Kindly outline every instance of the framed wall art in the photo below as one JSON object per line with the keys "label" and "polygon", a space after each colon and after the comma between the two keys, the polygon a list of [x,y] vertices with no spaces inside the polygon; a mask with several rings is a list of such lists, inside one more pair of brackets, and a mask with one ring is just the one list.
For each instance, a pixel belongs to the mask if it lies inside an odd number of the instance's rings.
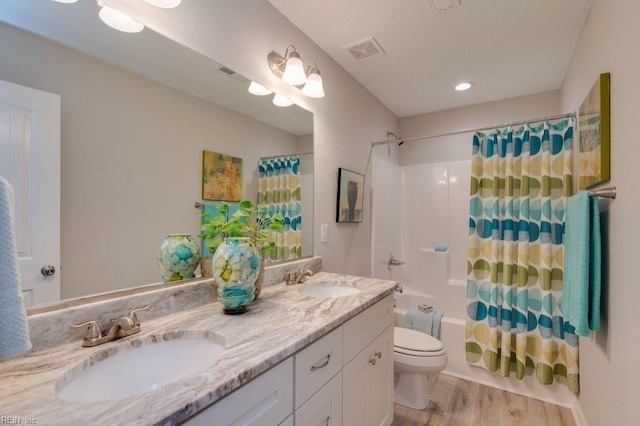
{"label": "framed wall art", "polygon": [[362,222],[363,218],[364,175],[339,167],[337,208],[336,222]]}
{"label": "framed wall art", "polygon": [[604,73],[600,75],[580,107],[578,115],[579,148],[578,153],[578,186],[580,190],[587,189],[599,184],[610,180],[610,73]]}
{"label": "framed wall art", "polygon": [[203,152],[202,173],[202,199],[214,201],[240,201],[242,197],[242,159],[240,158],[204,150]]}

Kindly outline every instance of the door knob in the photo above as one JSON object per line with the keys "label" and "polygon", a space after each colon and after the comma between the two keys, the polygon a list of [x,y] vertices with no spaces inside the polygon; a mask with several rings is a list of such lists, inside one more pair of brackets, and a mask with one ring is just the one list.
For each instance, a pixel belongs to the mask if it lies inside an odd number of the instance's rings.
{"label": "door knob", "polygon": [[41,270],[42,275],[46,276],[50,276],[55,274],[55,267],[52,265],[46,265],[42,267]]}

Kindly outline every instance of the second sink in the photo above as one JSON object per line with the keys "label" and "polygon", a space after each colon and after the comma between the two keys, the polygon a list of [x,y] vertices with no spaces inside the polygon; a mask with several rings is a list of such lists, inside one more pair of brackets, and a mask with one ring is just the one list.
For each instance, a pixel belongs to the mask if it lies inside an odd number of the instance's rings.
{"label": "second sink", "polygon": [[111,356],[104,360],[97,363],[84,371],[77,377],[61,388],[58,392],[58,396],[67,400],[87,402],[118,399],[155,390],[165,385],[201,371],[205,366],[214,362],[224,352],[224,345],[204,338],[170,340],[144,346],[122,353]]}
{"label": "second sink", "polygon": [[321,281],[311,283],[303,284],[299,291],[302,294],[308,296],[322,298],[336,298],[350,296],[360,293],[360,290],[349,285],[345,282],[337,281]]}

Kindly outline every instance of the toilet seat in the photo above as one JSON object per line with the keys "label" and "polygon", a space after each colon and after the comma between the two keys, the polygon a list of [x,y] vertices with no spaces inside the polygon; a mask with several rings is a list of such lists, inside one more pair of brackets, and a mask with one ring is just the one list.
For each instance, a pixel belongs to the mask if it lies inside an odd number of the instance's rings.
{"label": "toilet seat", "polygon": [[415,330],[398,327],[394,327],[394,352],[415,357],[436,357],[441,356],[446,353],[443,344],[437,339],[427,334]]}

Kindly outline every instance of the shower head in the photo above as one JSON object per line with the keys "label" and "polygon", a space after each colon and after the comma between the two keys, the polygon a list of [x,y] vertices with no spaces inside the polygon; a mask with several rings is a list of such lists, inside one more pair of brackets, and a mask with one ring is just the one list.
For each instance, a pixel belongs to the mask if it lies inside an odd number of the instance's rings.
{"label": "shower head", "polygon": [[[393,132],[387,131],[387,137],[388,139],[391,135],[392,136],[397,140],[401,139]],[[402,141],[398,142],[398,146],[400,146],[405,142],[401,140]]]}

